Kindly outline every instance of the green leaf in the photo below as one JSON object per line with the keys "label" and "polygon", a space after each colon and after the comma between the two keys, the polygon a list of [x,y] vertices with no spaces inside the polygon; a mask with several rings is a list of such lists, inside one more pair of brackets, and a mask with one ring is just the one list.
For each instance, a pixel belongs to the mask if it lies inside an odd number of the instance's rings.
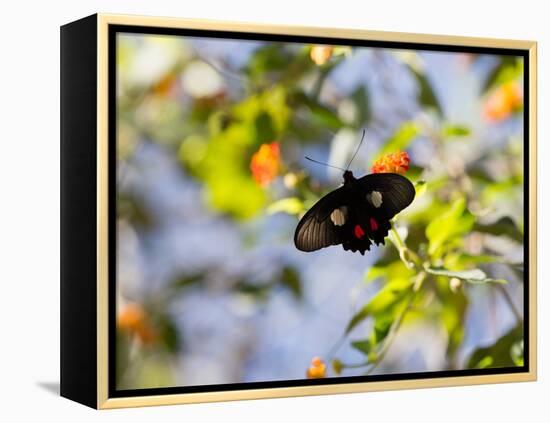
{"label": "green leaf", "polygon": [[505,236],[510,238],[518,242],[523,242],[524,236],[521,230],[516,224],[513,219],[507,216],[503,216],[495,222],[487,224],[477,223],[475,224],[473,229],[479,232],[486,233],[497,236]]}
{"label": "green leaf", "polygon": [[442,129],[442,133],[443,137],[447,138],[448,137],[460,137],[469,136],[471,133],[470,129],[467,126],[455,124],[445,124]]}
{"label": "green leaf", "polygon": [[269,44],[255,50],[254,53],[250,59],[246,70],[251,76],[259,78],[270,72],[277,71],[283,71],[287,67],[291,57],[289,53],[278,45],[273,44]]}
{"label": "green leaf", "polygon": [[386,316],[382,316],[375,319],[372,336],[373,341],[377,344],[383,341],[387,336],[389,332],[394,321],[393,316],[390,317]]}
{"label": "green leaf", "polygon": [[333,49],[333,56],[337,56],[342,55],[349,57],[352,55],[353,51],[351,47],[347,46],[334,46]]}
{"label": "green leaf", "polygon": [[174,381],[175,376],[171,366],[171,362],[166,355],[166,353],[162,354],[153,354],[141,357],[137,363],[134,362],[133,368],[135,373],[131,376],[135,379],[129,384],[127,379],[124,383],[128,383],[128,386],[123,386],[122,389],[139,389],[155,387],[165,387],[174,386],[175,380]]}
{"label": "green leaf", "polygon": [[366,340],[355,341],[351,342],[351,346],[362,353],[366,355],[367,355],[371,352],[372,346],[371,342],[368,339]]}
{"label": "green leaf", "polygon": [[523,71],[523,63],[514,56],[502,56],[499,63],[494,67],[483,85],[483,92],[487,91],[495,86],[520,76]]}
{"label": "green leaf", "polygon": [[[500,263],[510,264],[501,257],[483,254],[470,254],[462,252],[455,257],[455,263],[460,267],[468,267],[468,265],[475,264]],[[449,267],[454,267],[452,266],[446,266]]]}
{"label": "green leaf", "polygon": [[387,309],[387,312],[377,315],[374,320],[374,324],[371,330],[370,336],[366,339],[351,342],[351,346],[369,357],[369,360],[374,359],[376,356],[381,344],[387,336],[395,320],[394,311],[395,310]]}
{"label": "green leaf", "polygon": [[379,278],[384,277],[387,275],[387,268],[386,264],[381,266],[373,266],[370,268],[368,270],[365,274],[364,279],[366,283],[369,283]]}
{"label": "green leaf", "polygon": [[365,274],[365,282],[369,283],[379,278],[384,278],[388,280],[406,280],[414,275],[414,271],[406,267],[402,260],[397,260],[387,263],[379,264],[370,268]]}
{"label": "green leaf", "polygon": [[363,126],[370,120],[371,116],[371,110],[369,98],[367,94],[367,88],[364,86],[360,86],[351,96],[357,108],[357,114],[355,122],[355,125],[359,128]]}
{"label": "green leaf", "polygon": [[300,275],[296,269],[292,267],[287,266],[283,268],[281,275],[281,283],[289,289],[292,293],[296,299],[301,299],[303,296],[302,286],[300,278]]}
{"label": "green leaf", "polygon": [[415,78],[419,86],[418,100],[420,104],[426,107],[433,108],[440,116],[443,114],[441,106],[436,96],[434,91],[425,74],[417,70],[410,66],[408,66],[411,72]]}
{"label": "green leaf", "polygon": [[[291,109],[287,103],[287,91],[282,85],[274,85],[269,89],[257,94],[246,97],[240,102],[234,105],[232,109],[232,114],[235,119],[248,126],[254,129],[249,136],[249,142],[256,142],[257,145],[263,141],[256,136],[256,132],[257,126],[256,119],[265,113],[270,119],[270,124],[271,128],[264,128],[268,130],[272,130],[277,134],[282,133],[286,128],[291,113]],[[268,125],[264,118],[263,122],[260,121],[260,130],[262,125]],[[272,142],[272,139],[267,140]]]}
{"label": "green leaf", "polygon": [[505,334],[494,343],[486,347],[479,348],[472,353],[467,361],[467,368],[500,367],[514,367],[523,364],[523,352],[519,344],[523,342],[523,325],[522,323]]}
{"label": "green leaf", "polygon": [[261,282],[262,283],[247,281],[249,280],[241,280],[236,283],[233,288],[235,292],[248,296],[255,301],[259,303],[264,303],[268,300],[274,286],[275,281]]}
{"label": "green leaf", "polygon": [[268,143],[276,139],[276,133],[270,116],[267,112],[263,111],[256,118],[254,123],[256,131],[256,144]]}
{"label": "green leaf", "polygon": [[501,283],[506,284],[507,280],[499,279],[488,278],[485,272],[480,269],[475,269],[455,271],[448,270],[444,268],[432,268],[428,267],[424,269],[429,273],[438,276],[443,276],[451,278],[457,278],[473,284],[479,284],[492,282],[493,283]]}
{"label": "green leaf", "polygon": [[[259,213],[262,209],[266,199],[266,195],[262,188],[251,179],[242,175],[235,170],[227,166],[226,170],[219,173],[218,177],[212,176],[206,181],[209,188],[208,195],[208,199],[210,206],[217,210],[228,214],[237,219],[249,219]],[[234,194],[239,191],[238,197]]]}
{"label": "green leaf", "polygon": [[287,103],[288,99],[287,89],[279,85],[271,87],[269,90],[264,91],[261,98],[263,107],[270,117],[275,131],[279,134],[284,132],[288,124],[292,111]]}
{"label": "green leaf", "polygon": [[333,370],[336,375],[340,375],[344,366],[342,362],[338,359],[333,359],[332,362],[332,366]]}
{"label": "green leaf", "polygon": [[426,236],[429,242],[428,253],[433,258],[440,258],[443,252],[442,248],[444,244],[451,240],[462,236],[470,231],[474,224],[475,220],[474,216],[469,213],[466,209],[466,204],[465,199],[461,197],[450,205],[447,210],[431,221],[426,230]]}
{"label": "green leaf", "polygon": [[476,368],[481,368],[479,369],[487,368],[491,367],[493,363],[493,357],[489,356],[486,356],[480,360],[475,367]]}
{"label": "green leaf", "polygon": [[447,354],[448,358],[452,359],[456,353],[464,338],[465,332],[464,320],[468,303],[468,299],[462,290],[453,291],[447,280],[436,280],[437,293],[442,305],[439,318],[447,334]]}
{"label": "green leaf", "polygon": [[348,333],[353,329],[360,323],[368,317],[371,313],[369,309],[368,304],[362,308],[359,312],[354,315],[347,325],[345,333],[347,334]]}
{"label": "green leaf", "polygon": [[519,179],[513,176],[507,178],[503,177],[499,181],[494,181],[486,186],[478,197],[481,201],[483,205],[494,207],[498,203],[510,201],[510,199],[517,195],[518,186],[522,186],[523,182]]}
{"label": "green leaf", "polygon": [[416,193],[416,197],[418,197],[422,195],[426,192],[427,188],[427,182],[423,180],[420,180],[416,182],[415,181],[414,185]]}
{"label": "green leaf", "polygon": [[347,326],[345,332],[348,333],[368,317],[376,315],[385,312],[391,313],[411,292],[412,282],[408,279],[398,279],[387,284],[365,305],[352,317]]}
{"label": "green leaf", "polygon": [[208,140],[203,136],[197,134],[193,134],[185,138],[181,144],[178,153],[178,158],[182,164],[187,165],[191,171],[196,167],[200,166],[201,162],[202,161],[207,150],[207,146]]}
{"label": "green leaf", "polygon": [[172,282],[172,286],[177,289],[184,288],[197,284],[203,281],[204,277],[204,275],[199,273],[196,274],[184,275],[178,277]]}
{"label": "green leaf", "polygon": [[521,340],[512,345],[511,350],[511,355],[515,365],[518,366],[523,366],[524,364],[524,342],[525,341]]}
{"label": "green leaf", "polygon": [[150,228],[154,223],[154,219],[147,209],[141,202],[141,198],[136,197],[133,195],[119,191],[117,198],[117,210],[118,216],[127,218],[133,225],[145,228]]}
{"label": "green leaf", "polygon": [[179,351],[181,344],[180,334],[176,326],[168,316],[164,315],[159,318],[159,320],[156,325],[161,335],[161,340],[166,350],[172,353],[176,353]]}
{"label": "green leaf", "polygon": [[[204,193],[208,204],[213,210],[230,216],[236,219],[249,219],[263,210],[268,195],[263,188],[252,179],[252,173],[250,169],[250,157],[257,147],[254,143],[256,139],[255,119],[258,114],[254,107],[250,106],[251,103],[238,113],[244,114],[220,132],[214,131],[216,133],[205,143],[199,159],[195,161],[186,163],[194,177],[198,178],[204,184]],[[239,105],[244,106],[244,102]]]}
{"label": "green leaf", "polygon": [[303,203],[299,198],[295,197],[289,197],[274,202],[267,207],[267,214],[273,214],[283,212],[292,215],[298,215],[302,213],[305,209]]}
{"label": "green leaf", "polygon": [[344,125],[343,121],[339,118],[336,112],[325,106],[316,100],[308,96],[304,93],[301,93],[296,96],[304,105],[308,107],[312,117],[317,124],[332,130],[337,130],[341,129]]}
{"label": "green leaf", "polygon": [[416,138],[420,131],[418,125],[414,122],[409,121],[402,123],[386,141],[376,156],[377,158],[385,154],[391,153],[400,150],[405,150],[415,138]]}

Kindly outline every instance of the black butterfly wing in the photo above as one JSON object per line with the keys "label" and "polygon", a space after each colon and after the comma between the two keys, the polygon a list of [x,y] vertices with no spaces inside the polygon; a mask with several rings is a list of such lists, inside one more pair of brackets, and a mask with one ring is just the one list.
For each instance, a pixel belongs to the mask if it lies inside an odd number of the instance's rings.
{"label": "black butterfly wing", "polygon": [[[370,174],[358,179],[355,185],[357,193],[355,196],[356,201],[354,209],[358,211],[356,219],[358,223],[365,231],[367,236],[377,244],[384,244],[384,240],[391,228],[390,220],[397,214],[410,205],[414,199],[415,195],[415,189],[413,184],[405,177],[399,174],[387,173],[379,173],[377,174]],[[348,242],[351,247],[356,246],[357,241],[352,239]],[[346,249],[346,242],[343,247]]]}
{"label": "black butterfly wing", "polygon": [[381,193],[381,205],[378,209],[374,206],[377,215],[388,220],[392,219],[395,215],[410,205],[414,199],[415,195],[415,189],[413,184],[405,177],[401,175],[392,173],[377,173],[375,174],[369,174],[358,179],[356,184],[364,198],[368,195],[375,191]]}
{"label": "black butterfly wing", "polygon": [[[390,220],[413,201],[415,193],[414,185],[405,177],[397,174],[384,173],[367,175],[341,187],[323,197],[306,213],[297,226],[294,238],[295,245],[299,250],[309,252],[333,245],[342,244],[345,250],[358,251],[362,254],[369,249],[373,241],[377,244],[382,244],[391,227]],[[344,223],[337,225],[331,215],[336,209],[340,209],[345,215]]]}
{"label": "black butterfly wing", "polygon": [[346,193],[342,187],[329,193],[323,197],[313,206],[308,211],[299,222],[295,232],[294,239],[296,248],[302,251],[309,252],[317,250],[328,246],[340,244],[341,240],[337,229],[330,219],[330,215],[332,211],[344,205],[346,201]]}

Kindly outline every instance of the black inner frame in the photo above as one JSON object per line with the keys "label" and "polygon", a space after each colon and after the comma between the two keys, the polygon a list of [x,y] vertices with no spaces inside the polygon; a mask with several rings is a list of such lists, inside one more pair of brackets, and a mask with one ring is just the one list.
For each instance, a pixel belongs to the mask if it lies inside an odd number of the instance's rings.
{"label": "black inner frame", "polygon": [[[487,375],[522,373],[529,372],[530,341],[529,336],[529,195],[529,75],[530,63],[528,50],[416,43],[364,40],[310,36],[280,35],[226,31],[171,28],[123,25],[109,25],[108,30],[108,222],[108,392],[109,398],[172,394],[243,390],[265,388],[276,388],[370,382]],[[524,244],[524,366],[408,373],[381,375],[334,377],[323,379],[303,379],[224,384],[117,390],[116,385],[116,254],[117,249],[116,228],[116,161],[117,132],[116,65],[117,37],[119,33],[147,34],[213,38],[338,45],[449,52],[461,52],[483,54],[508,55],[522,57],[524,61],[524,107],[523,111],[524,125]]]}

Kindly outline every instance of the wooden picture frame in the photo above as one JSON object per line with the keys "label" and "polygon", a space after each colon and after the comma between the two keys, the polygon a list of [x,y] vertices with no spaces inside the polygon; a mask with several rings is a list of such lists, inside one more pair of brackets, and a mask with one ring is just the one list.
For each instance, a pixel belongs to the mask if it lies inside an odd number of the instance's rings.
{"label": "wooden picture frame", "polygon": [[[61,396],[97,409],[263,398],[451,386],[536,380],[536,252],[537,205],[536,104],[536,42],[361,30],[263,25],[179,19],[96,14],[61,27]],[[116,377],[116,253],[115,246],[117,225],[116,182],[117,151],[116,90],[117,34],[145,34],[171,37],[206,37],[215,39],[258,40],[309,45],[329,45],[493,55],[510,55],[523,59],[523,129],[524,254],[523,283],[523,364],[514,368],[495,367],[359,376],[335,376],[331,378],[279,380],[117,390]]]}

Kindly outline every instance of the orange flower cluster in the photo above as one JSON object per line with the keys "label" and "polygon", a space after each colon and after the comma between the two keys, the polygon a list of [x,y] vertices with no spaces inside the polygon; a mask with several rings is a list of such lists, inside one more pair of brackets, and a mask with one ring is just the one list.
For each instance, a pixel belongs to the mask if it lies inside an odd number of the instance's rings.
{"label": "orange flower cluster", "polygon": [[506,119],[515,111],[519,110],[523,103],[523,93],[520,84],[516,81],[511,81],[501,85],[490,93],[483,106],[483,115],[486,120],[490,122],[499,122]]}
{"label": "orange flower cluster", "polygon": [[280,168],[280,150],[278,142],[273,142],[268,144],[262,144],[259,149],[252,157],[250,167],[254,180],[259,184],[264,187],[268,186],[276,177],[278,175]]}
{"label": "orange flower cluster", "polygon": [[311,48],[310,55],[311,60],[317,65],[320,66],[328,62],[332,56],[333,50],[333,46],[320,45],[316,45]]}
{"label": "orange flower cluster", "polygon": [[408,170],[410,162],[409,156],[407,152],[402,152],[398,151],[393,153],[387,154],[375,161],[371,169],[371,173],[393,173],[404,174]]}
{"label": "orange flower cluster", "polygon": [[170,72],[165,75],[152,86],[152,91],[155,95],[162,96],[166,96],[170,94],[174,87],[177,81],[177,77],[175,73]]}
{"label": "orange flower cluster", "polygon": [[319,357],[315,357],[311,360],[311,364],[306,373],[307,378],[322,378],[326,377],[326,364]]}
{"label": "orange flower cluster", "polygon": [[153,344],[157,340],[157,335],[151,324],[146,312],[141,305],[134,303],[128,303],[120,311],[117,318],[117,328],[122,331],[138,337],[142,344],[147,345]]}

